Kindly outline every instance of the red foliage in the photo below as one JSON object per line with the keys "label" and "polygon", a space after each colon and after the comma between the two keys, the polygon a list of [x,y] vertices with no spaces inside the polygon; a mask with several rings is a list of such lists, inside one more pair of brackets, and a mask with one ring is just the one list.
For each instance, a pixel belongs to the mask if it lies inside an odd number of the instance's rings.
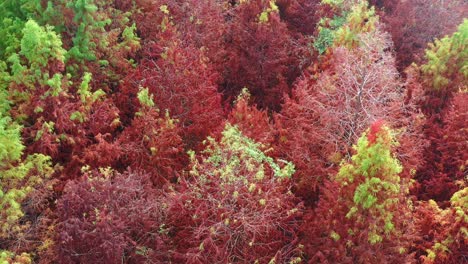
{"label": "red foliage", "polygon": [[448,201],[454,192],[458,190],[458,181],[462,181],[466,175],[468,155],[466,149],[468,149],[466,126],[468,109],[466,103],[468,97],[466,93],[461,92],[454,95],[451,104],[442,116],[443,124],[429,123],[426,129],[426,133],[431,141],[431,145],[425,150],[424,167],[418,173],[417,178],[420,183],[419,189],[415,190],[420,198],[425,199],[434,199],[437,201]]}
{"label": "red foliage", "polygon": [[445,125],[442,131],[442,142],[438,145],[438,150],[441,154],[442,159],[441,161],[444,167],[444,172],[448,175],[455,181],[459,180],[462,181],[467,174],[468,160],[468,135],[467,131],[468,111],[468,93],[464,92],[456,93],[448,110],[444,121]]}
{"label": "red foliage", "polygon": [[163,241],[164,233],[159,232],[164,219],[163,207],[151,183],[149,175],[131,171],[121,174],[108,172],[85,174],[84,180],[68,182],[63,195],[58,202],[56,211],[57,217],[55,245],[59,263],[122,263],[140,263],[150,259],[154,261],[164,261],[167,251]]}
{"label": "red foliage", "polygon": [[192,159],[192,178],[183,177],[176,191],[167,193],[168,217],[167,225],[171,228],[173,236],[173,242],[176,246],[173,256],[173,261],[179,263],[219,263],[238,262],[253,263],[257,261],[261,263],[267,263],[273,259],[278,263],[284,263],[299,255],[299,251],[295,235],[300,207],[297,203],[297,199],[289,191],[289,179],[280,179],[262,158],[249,156],[259,152],[250,145],[243,145],[249,141],[242,137],[237,139],[237,131],[233,138],[228,138],[234,134],[224,136],[220,143],[211,142],[204,152],[212,156],[199,155],[201,162]]}
{"label": "red foliage", "polygon": [[146,106],[142,106],[140,112],[137,113],[131,124],[122,133],[117,140],[117,144],[120,148],[122,153],[120,162],[122,167],[128,167],[149,172],[152,177],[153,182],[158,186],[165,184],[174,179],[186,165],[187,161],[186,155],[183,150],[183,144],[180,136],[181,130],[179,123],[175,120],[171,119],[166,111],[166,116],[161,115],[157,108]]}
{"label": "red foliage", "polygon": [[423,61],[423,57],[427,44],[431,42],[435,39],[451,33],[455,31],[457,26],[462,22],[463,14],[465,14],[468,7],[464,1],[455,0],[451,1],[429,0],[413,0],[409,1],[385,1],[384,5],[388,8],[384,9],[385,13],[382,20],[388,25],[387,29],[391,33],[393,41],[395,45],[397,64],[397,69],[401,72],[413,62],[420,63]]}
{"label": "red foliage", "polygon": [[[56,161],[66,165],[65,172],[66,178],[73,178],[83,165],[102,166],[110,166],[119,152],[118,148],[112,144],[113,140],[111,136],[115,133],[120,123],[118,122],[119,112],[113,104],[111,100],[107,99],[101,101],[97,101],[90,106],[86,106],[80,101],[64,93],[56,97],[51,96],[43,97],[39,92],[35,97],[34,103],[26,105],[28,111],[30,120],[35,120],[32,126],[26,126],[23,132],[29,144],[28,149],[28,153],[33,153],[37,152],[49,155]],[[97,148],[103,150],[103,145],[97,146],[93,146],[96,144],[106,144],[106,152],[111,153],[111,156],[104,156],[98,153],[93,153]],[[77,113],[81,114],[83,119],[78,119],[72,120],[72,115]],[[43,111],[33,111],[41,107]],[[107,135],[104,140],[103,136]]]}
{"label": "red foliage", "polygon": [[264,151],[268,150],[268,154],[272,156],[271,149],[276,140],[276,134],[274,126],[271,122],[266,110],[260,110],[254,105],[249,105],[250,97],[247,90],[243,90],[237,99],[233,108],[227,119],[229,123],[236,125],[243,134],[257,142],[265,144]]}
{"label": "red foliage", "polygon": [[[21,219],[28,231],[0,241],[0,246],[17,254],[28,251],[37,263],[295,263],[307,261],[311,263],[461,263],[466,260],[466,179],[468,163],[468,99],[464,74],[463,33],[434,45],[423,59],[426,43],[453,31],[467,9],[466,1],[416,0],[369,0],[380,9],[381,24],[363,1],[336,1],[330,5],[318,0],[254,0],[204,1],[194,0],[34,1],[41,4],[14,5],[10,0],[3,5],[8,9],[0,23],[7,39],[4,62],[0,61],[0,97],[0,110],[21,126],[24,157],[35,152],[50,155],[55,166],[51,181],[36,186],[20,206],[25,214]],[[53,25],[32,50],[38,61],[27,55],[27,43],[39,38],[32,31],[22,40],[20,28],[31,16],[41,25]],[[358,148],[366,154],[355,159],[352,145],[369,126]],[[315,44],[324,45],[326,53],[316,58]],[[414,181],[415,201],[409,201],[408,190]],[[62,51],[58,39],[51,42],[53,31],[63,40]],[[324,30],[317,38],[318,21]],[[406,67],[413,62],[422,63],[427,65]],[[52,53],[47,45],[59,50]],[[389,147],[376,152],[378,146]]]}
{"label": "red foliage", "polygon": [[290,93],[290,86],[299,74],[301,69],[309,63],[306,48],[306,43],[299,39],[293,37],[286,24],[282,22],[277,11],[267,12],[267,21],[262,22],[259,18],[262,12],[266,11],[271,6],[269,1],[256,0],[252,1],[246,1],[236,5],[227,11],[228,19],[226,28],[224,48],[227,56],[213,62],[218,65],[218,71],[222,73],[221,89],[224,97],[228,102],[235,98],[242,88],[247,87],[251,92],[255,103],[262,108],[268,107],[273,110],[279,110],[283,95]]}
{"label": "red foliage", "polygon": [[302,34],[307,35],[311,35],[315,33],[316,25],[320,18],[318,15],[318,11],[320,3],[320,1],[316,0],[277,0],[277,4],[280,10],[280,15],[282,19],[286,22],[289,28]]}
{"label": "red foliage", "polygon": [[423,243],[417,245],[419,259],[426,264],[453,264],[464,263],[466,260],[466,251],[468,240],[466,234],[466,218],[467,214],[466,205],[466,200],[468,196],[468,188],[464,188],[455,193],[452,197],[450,203],[450,207],[443,210],[433,201],[423,202],[419,202],[415,214],[418,230],[423,238]]}
{"label": "red foliage", "polygon": [[343,157],[349,157],[352,144],[356,141],[358,136],[375,120],[384,119],[393,127],[401,129],[402,147],[399,148],[398,155],[405,156],[404,165],[410,164],[416,167],[408,167],[408,172],[417,168],[418,161],[406,157],[411,153],[421,153],[425,141],[417,138],[421,135],[421,124],[415,103],[415,99],[411,97],[411,93],[406,95],[402,90],[392,55],[388,50],[390,46],[388,36],[377,29],[376,31],[358,35],[363,45],[352,50],[339,47],[334,49],[330,58],[330,67],[319,75],[317,79],[312,75],[298,82],[291,98],[286,100],[282,111],[276,118],[280,133],[279,146],[281,153],[296,165],[297,173],[293,176],[297,194],[303,197],[309,202],[314,202],[317,198],[317,190],[321,182],[336,171],[336,167]]}
{"label": "red foliage", "polygon": [[296,168],[296,173],[293,175],[294,189],[295,194],[304,198],[306,205],[315,202],[318,197],[317,192],[319,186],[322,181],[327,178],[329,174],[336,172],[336,166],[341,160],[342,156],[337,149],[330,136],[329,128],[331,124],[328,116],[317,108],[318,103],[316,97],[317,93],[311,85],[312,81],[308,80],[301,80],[297,85],[294,91],[291,99],[287,99],[280,114],[276,115],[275,119],[279,135],[278,147],[281,155],[294,163]]}
{"label": "red foliage", "polygon": [[369,133],[368,133],[367,137],[370,144],[374,144],[378,134],[382,128],[382,127],[384,124],[384,120],[378,120],[371,124]]}
{"label": "red foliage", "polygon": [[[121,86],[121,93],[118,97],[119,105],[128,118],[135,109],[131,106],[136,104],[136,93],[139,87],[145,87],[154,95],[156,106],[163,111],[167,109],[172,117],[178,119],[182,128],[181,133],[187,148],[193,148],[221,123],[224,114],[221,105],[221,99],[216,87],[217,74],[208,63],[203,51],[190,45],[184,46],[173,26],[171,25],[167,16],[161,23],[167,23],[159,34],[157,42],[152,41],[144,45],[144,58],[135,72],[127,78],[126,84]],[[132,101],[128,110],[128,100],[129,96]]]}

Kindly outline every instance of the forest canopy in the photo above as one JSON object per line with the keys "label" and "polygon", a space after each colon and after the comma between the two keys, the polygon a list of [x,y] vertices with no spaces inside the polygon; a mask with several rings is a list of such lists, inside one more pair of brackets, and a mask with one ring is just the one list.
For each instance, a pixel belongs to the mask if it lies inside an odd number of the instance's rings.
{"label": "forest canopy", "polygon": [[0,0],[0,264],[61,263],[290,263],[399,263],[452,264],[468,263],[468,33],[467,2],[463,0],[131,0]]}

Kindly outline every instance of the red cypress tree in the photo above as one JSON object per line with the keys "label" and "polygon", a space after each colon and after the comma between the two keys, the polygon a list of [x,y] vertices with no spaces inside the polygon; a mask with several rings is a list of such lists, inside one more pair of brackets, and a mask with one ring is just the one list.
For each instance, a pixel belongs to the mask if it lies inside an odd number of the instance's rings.
{"label": "red cypress tree", "polygon": [[163,18],[160,25],[157,37],[148,43],[144,44],[144,52],[145,58],[140,64],[135,73],[128,77],[125,84],[121,88],[119,104],[128,117],[136,109],[128,109],[126,105],[130,96],[136,104],[136,94],[139,86],[148,88],[154,96],[157,107],[163,111],[169,110],[171,116],[179,120],[182,128],[182,136],[187,147],[194,147],[219,125],[223,116],[223,111],[221,107],[221,99],[216,86],[217,75],[208,62],[202,48],[198,49],[190,45],[185,46],[181,40],[167,13],[171,12],[163,8],[159,12]]}
{"label": "red cypress tree", "polygon": [[[457,189],[454,181],[462,172],[456,170],[461,168],[452,167],[453,165],[463,166],[461,160],[465,154],[456,149],[465,147],[460,141],[454,144],[450,138],[452,133],[456,139],[463,139],[458,128],[462,125],[456,124],[463,121],[464,116],[460,115],[463,108],[462,104],[459,100],[465,97],[463,94],[465,89],[466,77],[464,73],[466,42],[467,38],[468,20],[466,20],[459,27],[458,31],[451,36],[435,41],[426,52],[427,63],[421,66],[420,82],[426,87],[424,100],[421,107],[427,117],[425,128],[426,137],[430,140],[430,145],[425,149],[424,158],[424,167],[417,174],[417,179],[421,185],[421,189],[416,191],[421,198],[428,199],[434,199],[439,202],[447,202]],[[456,148],[446,147],[447,143]],[[460,98],[454,102],[455,96]],[[453,108],[449,107],[453,104]]]}
{"label": "red cypress tree", "polygon": [[286,24],[280,18],[279,11],[276,1],[268,1],[256,0],[254,1],[241,1],[228,10],[229,19],[227,25],[225,40],[226,57],[216,62],[218,71],[222,73],[221,89],[225,98],[229,102],[235,98],[242,88],[247,87],[251,92],[255,103],[262,108],[268,107],[273,110],[278,110],[281,105],[283,94],[290,92],[290,86],[299,74],[301,69],[307,64],[307,54],[304,43],[292,36]]}
{"label": "red cypress tree", "polygon": [[453,194],[458,190],[458,182],[463,180],[467,172],[467,165],[468,156],[466,149],[468,148],[466,128],[466,120],[468,120],[468,109],[465,102],[468,98],[467,93],[462,92],[455,95],[443,118],[444,123],[442,128],[435,126],[436,130],[429,133],[432,144],[426,149],[427,156],[425,156],[425,166],[419,171],[417,179],[421,182],[417,192],[422,199],[434,199],[437,201],[448,201]]}
{"label": "red cypress tree", "polygon": [[404,93],[394,65],[394,59],[388,50],[391,46],[387,35],[381,32],[378,28],[370,32],[357,34],[355,41],[360,46],[350,49],[339,47],[330,50],[330,68],[320,74],[316,80],[313,75],[298,82],[291,98],[286,101],[280,114],[276,119],[280,127],[280,137],[279,141],[281,152],[296,164],[298,172],[295,177],[297,193],[311,201],[315,200],[314,196],[321,181],[336,170],[336,166],[343,157],[349,156],[351,146],[359,134],[374,121],[384,119],[401,130],[401,138],[405,137],[399,150],[399,155],[405,156],[405,165],[412,164],[407,170],[415,170],[419,165],[418,161],[407,156],[420,153],[424,144],[421,140],[411,141],[420,137],[422,121],[415,104],[416,100],[411,93]]}
{"label": "red cypress tree", "polygon": [[319,20],[318,12],[320,8],[320,1],[316,0],[278,0],[277,4],[279,8],[281,17],[288,25],[288,27],[302,34],[307,35],[312,35],[316,29],[316,25]]}
{"label": "red cypress tree", "polygon": [[468,243],[466,226],[468,225],[468,209],[467,205],[468,195],[468,188],[462,186],[462,189],[454,193],[450,200],[450,206],[445,209],[441,209],[434,200],[424,201],[419,203],[415,214],[417,221],[419,231],[424,239],[423,243],[419,246],[420,252],[419,252],[421,262],[427,264],[442,263],[453,264],[466,262],[466,248]]}
{"label": "red cypress tree", "polygon": [[[453,0],[455,1],[423,0],[414,0],[410,1],[386,1],[384,11],[383,22],[387,24],[387,30],[391,33],[393,41],[395,45],[397,64],[397,69],[401,72],[413,62],[420,63],[423,61],[424,51],[429,43],[433,42],[435,38],[439,38],[447,34],[450,34],[455,31],[458,24],[462,22],[463,14],[467,12],[468,5],[463,1]],[[386,7],[394,4],[393,8]]]}
{"label": "red cypress tree", "polygon": [[149,95],[148,89],[143,89],[137,94],[141,105],[140,111],[136,113],[131,125],[127,126],[117,140],[117,144],[121,150],[121,166],[126,167],[128,166],[134,169],[144,170],[150,173],[153,181],[156,185],[160,186],[175,178],[186,165],[185,153],[183,151],[183,143],[179,133],[181,133],[181,129],[177,120],[171,118],[168,112],[161,114],[159,109],[156,108],[153,101],[153,97]]}
{"label": "red cypress tree", "polygon": [[265,145],[265,151],[268,150],[268,154],[271,155],[272,147],[276,140],[274,126],[271,122],[266,110],[260,110],[254,105],[250,105],[251,97],[249,92],[247,89],[243,89],[234,104],[234,106],[229,115],[227,121],[232,124],[237,126],[243,135],[254,140],[254,141]]}
{"label": "red cypress tree", "polygon": [[59,263],[121,263],[140,263],[146,261],[164,261],[167,250],[163,241],[165,236],[163,223],[164,215],[163,207],[152,185],[148,174],[131,171],[120,174],[108,169],[101,169],[100,172],[85,172],[83,180],[76,180],[68,183],[64,191],[64,195],[57,202],[57,222],[55,226],[56,237],[54,239],[54,245]]}

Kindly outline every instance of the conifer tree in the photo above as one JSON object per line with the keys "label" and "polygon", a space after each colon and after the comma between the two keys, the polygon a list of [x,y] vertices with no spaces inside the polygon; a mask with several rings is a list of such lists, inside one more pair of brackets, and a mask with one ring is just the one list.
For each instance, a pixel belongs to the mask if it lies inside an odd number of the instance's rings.
{"label": "conifer tree", "polygon": [[117,144],[120,150],[120,159],[123,166],[147,171],[152,177],[153,183],[157,186],[161,186],[177,178],[182,169],[187,163],[187,159],[183,149],[183,143],[180,135],[181,129],[179,121],[171,117],[169,111],[161,112],[155,105],[153,98],[148,89],[142,87],[137,95],[140,106],[140,110],[136,114],[130,125],[126,127],[117,140]]}
{"label": "conifer tree", "polygon": [[173,240],[177,248],[173,257],[175,262],[203,263],[210,262],[223,263],[232,262],[265,263],[269,262],[280,263],[296,260],[302,256],[295,235],[301,207],[289,189],[289,179],[294,171],[294,164],[284,161],[276,161],[262,152],[259,144],[244,136],[237,127],[227,124],[219,141],[209,138],[205,150],[197,155],[191,151],[191,177],[183,177],[176,191],[167,193],[168,217],[166,225],[174,236]]}
{"label": "conifer tree", "polygon": [[468,19],[465,19],[463,23],[459,26],[458,31],[451,36],[447,36],[430,44],[426,52],[427,63],[421,66],[423,80],[433,89],[437,91],[456,92],[461,89],[466,89],[466,85],[468,76],[468,67],[467,63],[468,55],[467,43],[468,37]]}
{"label": "conifer tree", "polygon": [[275,142],[275,134],[274,127],[268,115],[266,110],[260,110],[254,105],[250,105],[252,98],[247,88],[244,88],[239,95],[234,103],[234,107],[228,117],[228,122],[238,127],[239,130],[247,137],[252,139],[256,142],[263,144],[269,152],[271,156],[272,147]]}
{"label": "conifer tree", "polygon": [[427,117],[425,133],[430,142],[424,153],[424,166],[418,171],[416,178],[422,186],[416,193],[425,199],[433,199],[439,202],[448,201],[457,188],[455,183],[464,172],[464,152],[457,149],[463,149],[466,144],[461,127],[465,116],[462,111],[466,104],[460,102],[466,97],[467,87],[468,68],[467,59],[468,21],[466,18],[454,34],[435,41],[426,52],[427,63],[419,67],[422,73],[420,79],[425,88],[425,97],[420,106]]}
{"label": "conifer tree", "polygon": [[371,263],[377,261],[393,262],[397,260],[404,261],[410,261],[409,247],[411,242],[410,237],[414,231],[408,207],[410,203],[407,199],[408,188],[407,183],[398,176],[402,170],[400,163],[393,155],[392,150],[394,143],[393,132],[380,121],[373,124],[359,139],[354,147],[356,154],[352,156],[351,161],[343,163],[337,175],[328,182],[322,192],[321,199],[315,212],[315,217],[310,234],[306,234],[306,240],[310,238],[313,242],[309,245],[312,259],[324,261],[347,263]]}
{"label": "conifer tree", "polygon": [[417,220],[418,231],[424,239],[419,248],[422,250],[420,258],[424,264],[440,264],[445,263],[450,264],[463,263],[466,259],[466,247],[468,243],[468,189],[465,183],[460,183],[461,188],[451,196],[448,208],[443,209],[433,200],[419,202],[415,215]]}
{"label": "conifer tree", "polygon": [[[28,155],[26,158],[22,159],[24,147],[21,141],[20,131],[21,127],[12,121],[11,118],[0,112],[0,243],[2,250],[0,250],[0,260],[2,264],[6,261],[16,261],[19,263],[30,263],[31,260],[29,254],[18,252],[9,252],[8,249],[21,250],[21,247],[12,247],[17,241],[28,236],[28,230],[32,224],[30,219],[26,218],[23,206],[25,202],[29,199],[36,188],[44,188],[48,177],[50,177],[53,171],[49,157],[39,154]],[[15,253],[19,253],[15,257]]]}

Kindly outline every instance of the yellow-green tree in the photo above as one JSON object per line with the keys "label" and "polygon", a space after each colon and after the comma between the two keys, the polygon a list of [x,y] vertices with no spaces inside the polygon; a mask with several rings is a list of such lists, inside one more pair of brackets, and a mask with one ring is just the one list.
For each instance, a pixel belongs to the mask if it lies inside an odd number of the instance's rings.
{"label": "yellow-green tree", "polygon": [[407,253],[410,245],[410,235],[413,229],[408,209],[409,202],[406,198],[408,188],[404,181],[399,177],[402,167],[391,151],[395,143],[390,129],[381,122],[376,122],[359,139],[354,147],[356,154],[352,156],[351,161],[342,165],[339,172],[325,187],[316,211],[315,227],[312,228],[311,237],[314,255],[324,258],[331,262],[342,263],[350,261],[356,263],[373,263],[381,261],[392,263],[396,261],[409,261],[410,257]]}
{"label": "yellow-green tree", "polygon": [[53,170],[50,163],[50,158],[41,154],[34,154],[22,159],[22,154],[24,147],[21,141],[20,132],[20,126],[12,122],[10,117],[0,113],[0,239],[6,242],[2,246],[6,246],[5,250],[0,250],[0,263],[8,263],[13,260],[17,263],[28,263],[29,254],[16,256],[11,252],[7,251],[8,247],[8,241],[13,241],[22,236],[24,231],[29,227],[30,223],[24,220],[25,214],[23,210],[23,203],[28,200],[28,195],[32,193],[35,187],[44,185],[46,179],[52,174]]}
{"label": "yellow-green tree", "polygon": [[438,91],[447,90],[455,92],[459,90],[467,90],[468,66],[468,19],[465,19],[463,23],[459,26],[458,31],[451,36],[447,36],[430,44],[426,54],[427,63],[421,66],[423,78],[429,86]]}

